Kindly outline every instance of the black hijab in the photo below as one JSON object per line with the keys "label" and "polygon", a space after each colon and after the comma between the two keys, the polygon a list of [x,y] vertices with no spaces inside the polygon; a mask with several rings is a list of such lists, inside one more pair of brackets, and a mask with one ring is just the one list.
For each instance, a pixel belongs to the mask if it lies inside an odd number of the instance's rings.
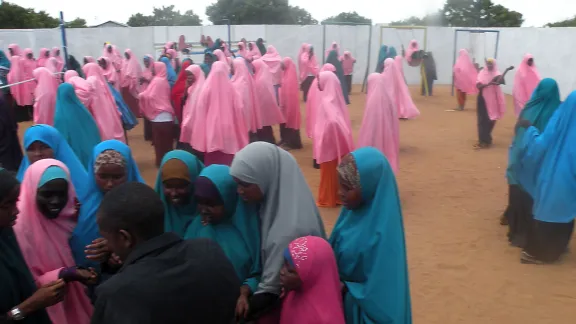
{"label": "black hijab", "polygon": [[[5,314],[31,296],[37,290],[32,276],[23,257],[15,235],[11,227],[6,228],[0,228],[0,314]],[[2,200],[12,191],[15,186],[19,184],[12,173],[4,169],[0,169],[0,200]],[[51,323],[46,311],[42,310],[28,315],[24,320],[17,322],[24,324],[47,324]]]}
{"label": "black hijab", "polygon": [[68,63],[67,70],[75,70],[78,74],[80,77],[84,78],[82,67],[80,64],[73,55],[69,55],[68,58]]}
{"label": "black hijab", "polygon": [[18,135],[18,126],[15,120],[10,106],[5,99],[4,94],[0,93],[0,167],[1,167],[10,171],[17,171],[22,160],[23,156]]}

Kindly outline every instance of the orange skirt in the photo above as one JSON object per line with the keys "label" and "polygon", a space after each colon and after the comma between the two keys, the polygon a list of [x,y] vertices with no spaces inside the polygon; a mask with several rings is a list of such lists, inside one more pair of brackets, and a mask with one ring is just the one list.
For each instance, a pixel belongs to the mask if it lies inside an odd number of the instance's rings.
{"label": "orange skirt", "polygon": [[338,160],[334,160],[320,164],[320,179],[319,192],[318,197],[317,206],[322,207],[336,207],[342,204],[338,194],[339,186],[337,168],[338,164]]}

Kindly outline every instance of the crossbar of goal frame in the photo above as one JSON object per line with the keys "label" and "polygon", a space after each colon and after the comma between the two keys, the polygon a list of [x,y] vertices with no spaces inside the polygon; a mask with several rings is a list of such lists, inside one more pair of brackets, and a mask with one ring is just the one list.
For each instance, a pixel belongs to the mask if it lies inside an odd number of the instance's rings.
{"label": "crossbar of goal frame", "polygon": [[323,60],[322,61],[325,65],[326,55],[325,57],[326,45],[326,25],[347,26],[369,26],[369,29],[367,66],[363,80],[361,92],[365,92],[364,91],[366,87],[367,79],[369,72],[370,61],[371,57],[371,53],[372,33],[373,27],[372,23],[360,23],[338,22],[322,22],[323,27],[322,56]]}
{"label": "crossbar of goal frame", "polygon": [[[380,48],[382,47],[383,41],[382,39],[383,35],[383,29],[389,29],[412,30],[424,30],[424,35],[423,50],[426,51],[427,49],[427,32],[428,26],[407,26],[381,25],[380,28]],[[426,96],[429,92],[428,88],[429,90],[427,79],[425,65],[422,60],[421,67],[421,77],[424,84],[424,88]]]}
{"label": "crossbar of goal frame", "polygon": [[[453,67],[456,62],[457,40],[459,31],[460,32],[476,33],[480,34],[489,33],[496,33],[496,43],[495,48],[494,59],[497,59],[499,44],[500,34],[500,30],[486,29],[465,29],[459,28],[454,30],[454,35],[453,58]],[[452,82],[451,95],[454,96],[454,89],[455,85],[454,80],[454,73],[452,76]]]}

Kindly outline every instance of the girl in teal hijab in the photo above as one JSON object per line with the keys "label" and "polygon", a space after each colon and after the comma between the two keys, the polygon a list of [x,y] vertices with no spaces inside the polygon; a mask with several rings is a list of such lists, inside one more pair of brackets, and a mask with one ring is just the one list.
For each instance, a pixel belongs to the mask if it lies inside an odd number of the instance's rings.
{"label": "girl in teal hijab", "polygon": [[[4,51],[0,50],[0,79],[1,83],[5,85],[8,84],[7,79],[8,72],[10,71],[11,64],[10,60],[6,56]],[[10,88],[8,87],[1,90],[5,93],[10,93]]]}
{"label": "girl in teal hijab", "polygon": [[196,201],[193,196],[194,192],[194,184],[198,176],[204,167],[202,163],[191,153],[181,150],[175,150],[169,152],[163,157],[157,177],[155,186],[155,190],[159,195],[163,203],[165,212],[164,225],[165,232],[173,232],[182,237],[185,235],[187,229],[198,214]]}
{"label": "girl in teal hijab", "polygon": [[344,302],[346,323],[351,324],[377,323],[406,324],[412,323],[408,270],[401,206],[395,176],[385,156],[374,147],[363,147],[345,156],[338,168],[340,189],[343,194],[343,207],[330,239],[336,258],[341,280],[345,286]]}
{"label": "girl in teal hijab", "polygon": [[332,64],[336,69],[336,75],[337,75],[341,85],[343,94],[346,104],[350,104],[349,98],[348,95],[347,84],[345,80],[344,73],[341,62],[338,56],[338,54],[336,50],[331,50],[327,58],[326,63]]}
{"label": "girl in teal hijab", "polygon": [[68,83],[62,83],[58,88],[54,121],[54,126],[68,143],[82,164],[87,169],[92,156],[93,149],[101,140],[99,129],[91,114],[78,98],[72,85]]}
{"label": "girl in teal hijab", "polygon": [[244,289],[241,289],[246,298],[256,291],[260,278],[261,267],[260,262],[260,229],[259,218],[255,206],[249,205],[242,200],[237,193],[237,185],[230,173],[230,167],[222,165],[211,165],[203,169],[196,181],[195,190],[195,196],[198,203],[198,208],[201,217],[195,217],[184,238],[209,238],[219,243],[233,265],[239,277],[243,283]]}
{"label": "girl in teal hijab", "polygon": [[376,71],[374,72],[381,73],[382,73],[384,69],[384,62],[385,60],[388,56],[388,49],[387,45],[382,45],[379,51],[378,57]]}
{"label": "girl in teal hijab", "polygon": [[217,59],[214,54],[210,51],[205,51],[204,57],[204,61],[200,66],[203,71],[205,75],[206,78],[209,75],[213,62],[217,61]]}

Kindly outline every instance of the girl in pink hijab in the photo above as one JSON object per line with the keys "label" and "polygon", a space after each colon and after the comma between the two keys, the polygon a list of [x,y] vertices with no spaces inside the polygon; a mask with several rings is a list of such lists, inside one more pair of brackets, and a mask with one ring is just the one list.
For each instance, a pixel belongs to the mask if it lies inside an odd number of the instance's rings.
{"label": "girl in pink hijab", "polygon": [[56,98],[58,84],[49,70],[43,66],[33,71],[33,75],[36,80],[37,84],[34,95],[35,99],[34,106],[34,112],[33,116],[35,124],[41,124],[54,125],[54,117]]}
{"label": "girl in pink hijab", "polygon": [[504,115],[506,106],[504,94],[500,86],[504,81],[502,74],[498,69],[497,63],[495,59],[490,58],[486,60],[486,66],[479,72],[477,80],[477,87],[479,90],[479,94],[477,98],[477,121],[479,141],[474,147],[478,149],[491,147],[492,142],[492,136],[491,134],[497,120],[501,119]]}
{"label": "girl in pink hijab", "polygon": [[421,63],[421,59],[418,58],[416,54],[420,51],[418,42],[415,40],[411,40],[407,49],[404,54],[406,60],[409,66],[417,66]]}
{"label": "girl in pink hijab", "polygon": [[180,142],[191,146],[192,140],[192,128],[196,117],[196,103],[198,102],[198,98],[203,88],[205,81],[205,76],[199,65],[191,65],[186,68],[185,72],[187,77],[186,82],[187,89],[186,91],[187,97],[184,106],[183,105],[180,139],[179,140]]}
{"label": "girl in pink hijab", "polygon": [[278,100],[278,90],[281,85],[282,73],[282,58],[273,45],[269,45],[267,48],[267,52],[260,59],[268,66],[269,70],[272,75],[272,80],[277,100]]}
{"label": "girl in pink hijab", "polygon": [[41,48],[39,54],[39,56],[37,62],[37,67],[45,67],[47,59],[50,57],[50,50],[47,48]]}
{"label": "girl in pink hijab", "polygon": [[95,63],[89,63],[83,66],[83,71],[86,77],[86,81],[94,88],[94,96],[91,104],[89,108],[99,128],[101,137],[103,141],[111,139],[115,139],[125,143],[126,141],[124,131],[121,120],[121,116],[118,110],[114,99],[110,91],[108,84],[103,75],[102,69]]}
{"label": "girl in pink hijab", "polygon": [[20,212],[14,231],[24,258],[38,287],[63,278],[66,283],[66,293],[62,302],[45,309],[52,322],[60,324],[88,324],[93,311],[90,301],[85,292],[84,284],[95,284],[97,277],[93,270],[81,269],[76,267],[69,244],[69,240],[73,230],[77,223],[78,214],[76,193],[68,169],[62,162],[52,159],[43,159],[32,164],[26,171],[22,182],[19,200],[17,205]]}
{"label": "girl in pink hijab", "polygon": [[[394,104],[398,112],[398,117],[401,119],[413,119],[420,115],[419,111],[411,98],[409,90],[405,82],[405,80],[394,59],[389,58],[385,60],[383,74],[391,74],[388,77],[395,90],[394,96],[392,98]],[[386,83],[387,88],[391,83]]]}
{"label": "girl in pink hijab", "polygon": [[238,46],[237,56],[243,57],[244,59],[249,60],[249,59],[247,56],[248,52],[246,48],[246,44],[244,42],[240,42],[236,45]]}
{"label": "girl in pink hijab", "polygon": [[[312,138],[313,136],[316,114],[318,103],[319,98],[318,97],[319,90],[317,78],[313,78],[315,79],[312,81],[308,95],[308,99],[305,104],[306,104],[306,132],[308,137]],[[324,64],[320,70],[320,73],[326,71],[336,73],[336,67],[329,63]]]}
{"label": "girl in pink hijab", "polygon": [[92,115],[95,114],[91,111],[92,107],[92,103],[94,96],[94,89],[90,83],[86,80],[78,76],[77,72],[73,70],[68,70],[65,74],[64,78],[65,82],[69,83],[75,88],[75,93],[84,106],[89,110]]}
{"label": "girl in pink hijab", "polygon": [[103,74],[107,82],[111,84],[114,88],[120,91],[120,75],[114,67],[114,66],[110,58],[106,57],[99,57],[98,62],[99,66],[102,68]]}
{"label": "girl in pink hijab", "polygon": [[63,69],[64,65],[64,61],[60,55],[60,49],[57,47],[53,47],[51,53],[51,57],[53,57],[56,61],[57,62],[56,67],[57,72],[61,72]]}
{"label": "girl in pink hijab", "polygon": [[281,144],[288,149],[298,149],[302,148],[302,144],[300,134],[300,129],[301,119],[300,108],[299,87],[296,66],[290,57],[284,57],[282,65],[283,69],[280,92],[279,95],[280,107],[285,119],[285,124],[281,124],[280,130],[281,134]]}
{"label": "girl in pink hijab", "polygon": [[249,55],[251,60],[255,60],[260,58],[261,56],[261,54],[255,42],[249,42],[248,45]]}
{"label": "girl in pink hijab", "polygon": [[175,71],[179,71],[180,67],[180,62],[177,51],[172,48],[169,48],[166,52],[171,62],[172,66]]}
{"label": "girl in pink hijab", "polygon": [[196,150],[205,154],[204,159],[205,167],[214,164],[221,164],[230,166],[235,154],[249,143],[248,134],[240,99],[230,81],[226,64],[221,62],[214,62],[209,75],[198,97],[195,110],[196,114],[193,121],[191,147]]}
{"label": "girl in pink hijab", "polygon": [[257,130],[262,128],[262,114],[260,111],[256,102],[257,98],[255,94],[255,82],[246,65],[246,61],[242,58],[235,58],[233,61],[233,75],[230,81],[233,87],[237,93],[241,102],[246,124],[249,134],[250,141],[252,142],[257,140]]}
{"label": "girl in pink hijab", "polygon": [[228,68],[228,69],[230,73],[230,65],[227,59],[227,58],[222,50],[218,49],[217,49],[213,51],[213,54],[217,57],[218,61],[219,61],[225,64]]}
{"label": "girl in pink hijab", "polygon": [[162,159],[165,154],[173,149],[174,143],[174,111],[171,103],[170,94],[170,86],[167,77],[166,65],[162,62],[154,62],[152,71],[154,76],[146,90],[140,93],[139,98],[140,108],[145,118],[151,122],[152,130],[152,143],[154,146],[156,157],[156,166],[159,167]]}
{"label": "girl in pink hijab", "polygon": [[84,56],[83,61],[84,65],[88,63],[97,63],[95,59],[91,56]]}
{"label": "girl in pink hijab", "polygon": [[349,51],[344,51],[343,56],[340,57],[345,78],[348,88],[348,93],[351,93],[352,81],[353,71],[356,60]]}
{"label": "girl in pink hijab", "polygon": [[456,92],[458,103],[458,110],[463,110],[465,105],[467,94],[477,94],[478,90],[476,86],[476,83],[478,72],[471,59],[467,50],[465,49],[460,49],[459,55],[453,68],[453,73],[454,85]]}
{"label": "girl in pink hijab", "polygon": [[58,67],[58,61],[53,57],[49,57],[47,61],[45,67],[49,70],[57,84],[59,84],[61,80],[61,75],[57,73],[59,72]]}
{"label": "girl in pink hijab", "polygon": [[393,171],[397,174],[398,168],[399,144],[399,122],[396,110],[391,99],[390,92],[385,90],[387,86],[384,75],[377,73],[373,73],[369,75],[367,82],[367,93],[366,104],[357,145],[358,148],[368,146],[374,147],[383,153],[389,162]]}
{"label": "girl in pink hijab", "polygon": [[[140,80],[140,93],[146,90],[153,77],[152,72],[152,68],[154,60],[151,54],[146,54],[143,58],[143,65],[142,74]],[[145,141],[152,141],[152,137],[151,122],[145,118],[143,119],[144,129],[144,137]],[[141,112],[139,108],[139,112],[137,116],[141,116]]]}
{"label": "girl in pink hijab", "polygon": [[[18,55],[14,55],[10,57],[11,66],[7,76],[7,80],[9,84],[11,84],[27,80],[25,77],[25,73],[24,60]],[[33,96],[29,90],[29,86],[25,83],[21,84],[10,86],[10,91],[12,96],[16,102],[17,106],[31,106],[33,103]],[[30,83],[35,83],[31,81]]]}
{"label": "girl in pink hijab", "polygon": [[525,105],[530,99],[534,90],[536,89],[541,79],[540,75],[534,63],[534,57],[530,54],[526,54],[523,59],[515,76],[513,90],[513,95],[515,111],[517,118]]}
{"label": "girl in pink hijab", "polygon": [[232,54],[228,47],[228,43],[224,41],[222,41],[222,50],[225,56],[227,57],[231,57],[232,55]]}
{"label": "girl in pink hijab", "polygon": [[8,47],[8,57],[10,58],[13,56],[20,56],[20,58],[23,54],[22,50],[21,49],[18,44],[9,44]]}
{"label": "girl in pink hijab", "polygon": [[[24,80],[28,80],[33,78],[33,71],[38,67],[36,61],[33,56],[33,50],[27,47],[24,51],[24,57],[22,58],[23,68]],[[23,85],[27,85],[27,93],[33,94],[36,86],[36,82],[28,82]]]}
{"label": "girl in pink hijab", "polygon": [[299,68],[301,87],[303,94],[304,101],[307,102],[308,98],[308,93],[311,88],[312,83],[319,70],[317,60],[313,48],[310,44],[303,44],[300,52],[299,59]]}
{"label": "girl in pink hijab", "polygon": [[338,192],[338,178],[337,167],[342,157],[353,151],[354,147],[353,142],[351,125],[347,107],[342,93],[342,89],[337,76],[332,72],[326,71],[320,73],[318,77],[319,91],[319,103],[314,127],[313,144],[313,148],[317,162],[320,166],[320,181],[317,205],[320,207],[336,207],[341,204]]}
{"label": "girl in pink hijab", "polygon": [[121,83],[121,93],[125,101],[135,116],[140,117],[140,112],[138,100],[138,96],[140,92],[140,79],[142,76],[142,69],[137,58],[130,49],[126,49],[124,55],[125,57],[123,63]]}
{"label": "girl in pink hijab", "polygon": [[254,72],[253,78],[254,79],[256,104],[262,117],[262,128],[257,131],[258,140],[276,144],[276,142],[272,128],[272,125],[277,125],[286,122],[277,102],[273,84],[273,79],[268,67],[262,60],[256,60],[253,62]]}
{"label": "girl in pink hijab", "polygon": [[122,57],[119,51],[116,46],[111,44],[107,43],[104,48],[103,51],[102,56],[105,57],[109,58],[113,65],[114,69],[119,71],[122,67]]}
{"label": "girl in pink hijab", "polygon": [[325,52],[325,57],[327,58],[330,53],[330,52],[334,50],[339,57],[340,53],[340,51],[339,53],[340,48],[337,42],[335,41],[333,41],[330,47]]}
{"label": "girl in pink hijab", "polygon": [[333,250],[328,242],[321,237],[305,236],[296,239],[290,243],[284,252],[284,264],[280,272],[280,278],[283,288],[282,302],[279,310],[268,315],[264,319],[259,321],[259,324],[291,324],[295,323],[302,324],[345,324],[345,319],[342,298],[341,285],[336,261]]}

